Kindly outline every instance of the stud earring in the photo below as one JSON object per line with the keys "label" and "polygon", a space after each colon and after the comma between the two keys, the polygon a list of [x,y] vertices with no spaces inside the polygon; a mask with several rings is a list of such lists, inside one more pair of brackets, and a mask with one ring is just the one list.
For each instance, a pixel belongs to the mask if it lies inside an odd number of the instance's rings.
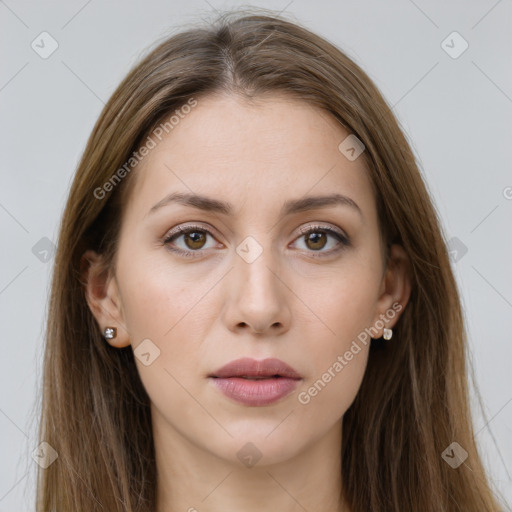
{"label": "stud earring", "polygon": [[110,340],[116,337],[117,333],[117,329],[114,327],[106,327],[103,332],[103,335],[106,340]]}
{"label": "stud earring", "polygon": [[392,337],[393,332],[392,329],[384,328],[383,333],[383,338],[386,340],[390,340]]}

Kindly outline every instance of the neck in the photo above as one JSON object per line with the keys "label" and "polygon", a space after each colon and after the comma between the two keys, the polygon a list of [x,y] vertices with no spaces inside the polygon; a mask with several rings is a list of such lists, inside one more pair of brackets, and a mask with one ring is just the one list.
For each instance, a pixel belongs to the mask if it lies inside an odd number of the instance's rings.
{"label": "neck", "polygon": [[153,426],[157,469],[157,512],[211,512],[219,510],[253,512],[264,510],[279,510],[283,512],[303,512],[309,510],[349,512],[348,507],[343,505],[341,481],[341,423],[336,423],[328,433],[318,440],[313,440],[292,458],[266,465],[263,457],[253,467],[244,467],[235,455],[227,454],[223,459],[192,443],[168,425],[156,421]]}

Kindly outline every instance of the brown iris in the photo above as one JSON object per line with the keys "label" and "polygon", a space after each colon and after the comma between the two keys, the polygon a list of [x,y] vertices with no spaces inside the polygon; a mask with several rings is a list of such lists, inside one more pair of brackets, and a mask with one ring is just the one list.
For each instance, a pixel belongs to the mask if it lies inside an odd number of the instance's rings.
{"label": "brown iris", "polygon": [[[183,234],[185,241],[186,245],[191,249],[201,249],[206,241],[206,233],[198,231],[192,231]],[[191,241],[191,243],[188,242]]]}
{"label": "brown iris", "polygon": [[[312,232],[306,235],[306,245],[311,249],[317,250],[322,249],[325,245],[327,241],[327,234],[320,232]],[[314,246],[309,245],[310,243]]]}

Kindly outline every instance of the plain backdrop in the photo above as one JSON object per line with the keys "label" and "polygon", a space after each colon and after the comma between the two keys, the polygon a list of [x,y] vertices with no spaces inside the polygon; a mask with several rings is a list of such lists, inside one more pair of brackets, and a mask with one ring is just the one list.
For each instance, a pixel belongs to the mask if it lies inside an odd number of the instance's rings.
{"label": "plain backdrop", "polygon": [[[509,0],[449,1],[404,0],[382,1],[278,0],[249,4],[281,11],[336,44],[365,69],[390,103],[414,149],[453,253],[453,267],[462,294],[476,383],[481,392],[486,418],[479,413],[473,389],[475,434],[482,456],[497,487],[512,503],[512,380],[511,376],[512,260],[512,175],[510,162],[512,98],[512,4]],[[40,385],[43,336],[53,247],[71,179],[92,128],[105,102],[131,67],[156,40],[185,24],[212,18],[212,12],[250,5],[214,0],[162,1],[80,0],[33,2],[22,0],[0,0],[0,102],[1,106],[0,221],[1,232],[0,275],[1,354],[0,363],[0,512],[33,510],[35,463],[30,456],[36,447],[36,402]]]}

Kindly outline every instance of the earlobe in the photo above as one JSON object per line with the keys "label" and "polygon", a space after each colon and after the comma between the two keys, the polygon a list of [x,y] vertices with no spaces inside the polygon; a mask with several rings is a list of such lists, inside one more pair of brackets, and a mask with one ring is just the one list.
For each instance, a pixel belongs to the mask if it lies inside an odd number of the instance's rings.
{"label": "earlobe", "polygon": [[90,310],[97,322],[102,335],[109,344],[117,348],[121,348],[130,345],[130,339],[124,323],[122,308],[117,283],[109,267],[104,260],[102,256],[91,250],[87,250],[82,256],[81,263],[82,278],[86,300]]}

